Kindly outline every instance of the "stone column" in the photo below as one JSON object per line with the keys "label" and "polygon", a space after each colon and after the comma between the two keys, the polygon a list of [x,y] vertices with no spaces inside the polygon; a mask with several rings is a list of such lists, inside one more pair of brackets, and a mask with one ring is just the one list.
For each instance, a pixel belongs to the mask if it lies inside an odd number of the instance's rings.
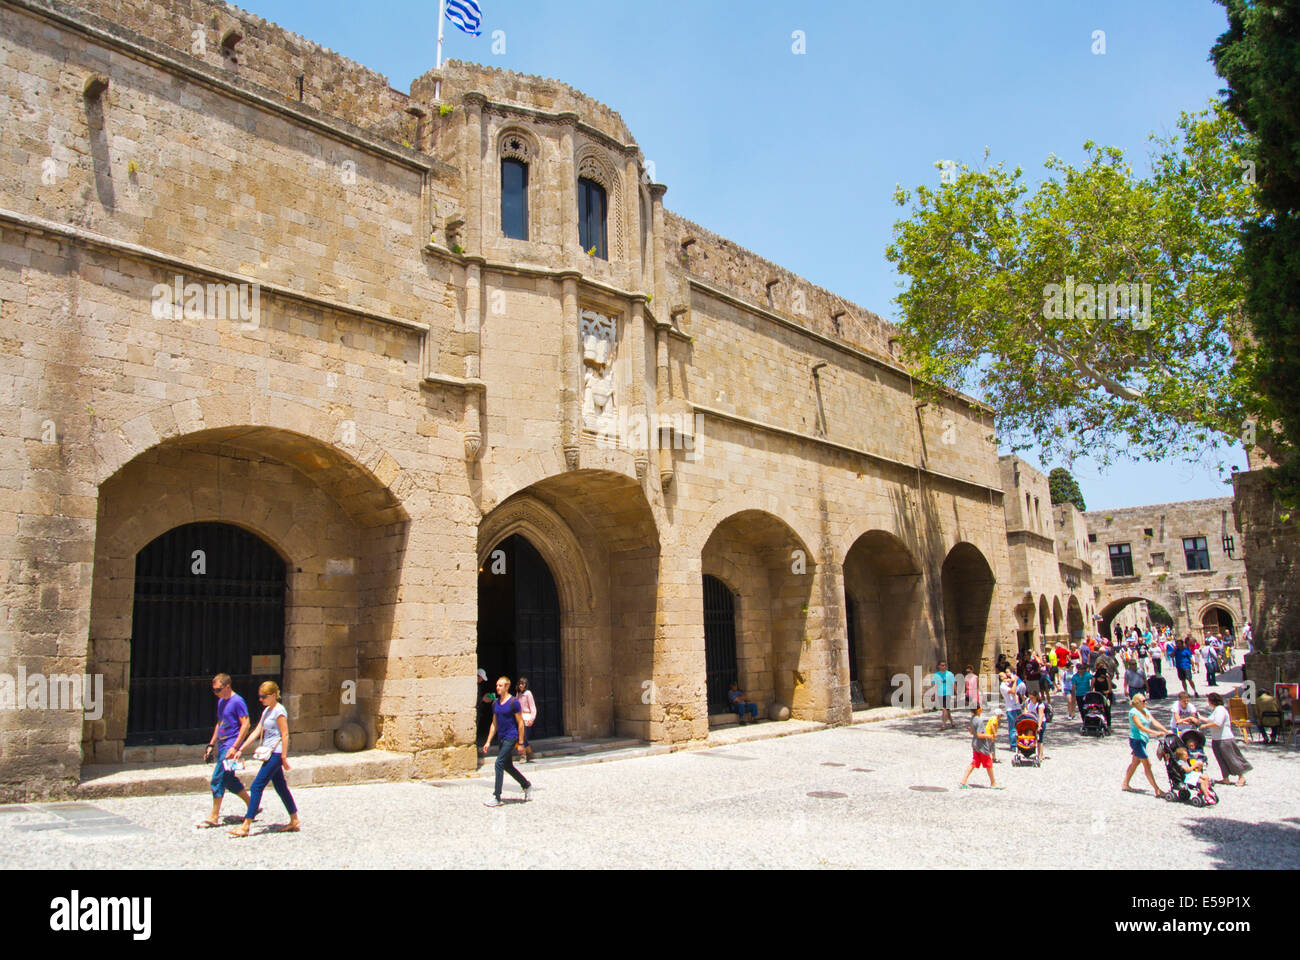
{"label": "stone column", "polygon": [[638,480],[644,482],[648,473],[650,436],[650,428],[646,398],[646,343],[645,298],[638,296],[632,299],[632,311],[629,333],[630,362],[629,395],[630,399],[629,420],[631,427],[629,435]]}
{"label": "stone column", "polygon": [[[655,404],[661,418],[668,410],[672,399],[668,343],[670,322],[657,319],[655,325],[656,367],[656,391]],[[652,446],[658,446],[658,454],[661,488],[666,488],[671,484],[674,474],[671,440],[667,446],[663,444],[664,437],[657,422]]]}
{"label": "stone column", "polygon": [[573,251],[579,251],[576,171],[575,162],[575,130],[579,119],[576,113],[565,112],[557,115],[557,119],[563,124],[559,158],[559,192],[561,208],[559,218],[560,241],[562,248],[569,256],[564,258],[566,262],[572,263]]}
{"label": "stone column", "polygon": [[465,250],[475,253],[481,252],[483,241],[483,204],[484,128],[485,120],[483,109],[488,101],[479,93],[467,93],[463,99],[467,110],[465,163],[466,183]]}
{"label": "stone column", "polygon": [[563,381],[561,394],[562,400],[563,421],[561,425],[562,451],[566,467],[571,470],[577,469],[579,458],[579,426],[580,406],[578,365],[581,349],[579,338],[579,314],[577,284],[582,274],[575,272],[563,272],[558,277],[562,290],[562,319],[563,325],[561,370]]}
{"label": "stone column", "polygon": [[[465,282],[466,300],[464,335],[465,363],[464,375],[467,380],[478,380],[480,372],[481,326],[481,308],[482,304],[481,275],[483,261],[479,258],[472,258],[467,262]],[[481,453],[482,441],[480,414],[480,396],[477,389],[467,389],[465,400],[464,440],[467,459],[473,463]]]}

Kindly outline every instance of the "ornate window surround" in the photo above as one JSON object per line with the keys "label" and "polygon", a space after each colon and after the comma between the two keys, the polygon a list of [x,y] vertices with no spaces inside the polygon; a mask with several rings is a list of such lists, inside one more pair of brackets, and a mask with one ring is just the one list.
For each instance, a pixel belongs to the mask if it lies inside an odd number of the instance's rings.
{"label": "ornate window surround", "polygon": [[[526,199],[530,241],[517,242],[530,242],[537,239],[539,226],[538,209],[535,197],[537,192],[536,179],[540,172],[541,158],[540,143],[531,132],[516,126],[508,126],[500,131],[496,138],[495,184],[493,193],[494,207],[500,211],[502,198],[501,165],[503,160],[512,159],[528,164],[529,170],[529,182]],[[498,223],[497,228],[501,235],[498,239],[505,240],[503,224]]]}
{"label": "ornate window surround", "polygon": [[587,144],[577,151],[575,166],[575,179],[589,179],[605,189],[608,204],[606,230],[611,261],[622,260],[625,256],[624,226],[625,212],[622,180],[608,156],[606,151],[592,144]]}

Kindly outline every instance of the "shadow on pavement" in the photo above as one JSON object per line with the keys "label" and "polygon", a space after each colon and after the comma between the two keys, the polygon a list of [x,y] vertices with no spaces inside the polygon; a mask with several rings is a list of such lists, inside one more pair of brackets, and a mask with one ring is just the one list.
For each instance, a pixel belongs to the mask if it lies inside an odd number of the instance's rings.
{"label": "shadow on pavement", "polygon": [[1214,859],[1214,869],[1293,869],[1300,856],[1300,818],[1290,818],[1280,823],[1252,823],[1211,817],[1190,823],[1187,828],[1191,835],[1211,847],[1206,853]]}

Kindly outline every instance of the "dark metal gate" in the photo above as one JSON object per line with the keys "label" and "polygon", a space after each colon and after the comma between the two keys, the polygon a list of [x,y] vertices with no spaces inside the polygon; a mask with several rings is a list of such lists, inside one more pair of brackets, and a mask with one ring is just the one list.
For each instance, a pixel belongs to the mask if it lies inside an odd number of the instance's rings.
{"label": "dark metal gate", "polygon": [[704,596],[704,615],[708,709],[710,714],[726,713],[731,709],[727,695],[731,683],[738,681],[734,596],[725,583],[706,574],[703,578]]}
{"label": "dark metal gate", "polygon": [[515,535],[506,546],[511,568],[514,572],[515,604],[515,657],[518,676],[527,677],[537,706],[537,718],[532,731],[533,739],[562,736],[564,732],[559,600],[553,577],[544,559],[526,538]]}
{"label": "dark metal gate", "polygon": [[209,741],[216,720],[216,699],[211,690],[211,678],[220,672],[231,674],[233,689],[247,702],[253,724],[259,716],[257,688],[264,680],[281,681],[284,644],[286,568],[277,553],[257,536],[237,527],[214,522],[181,526],[150,543],[137,555],[132,630],[127,745],[201,744]]}

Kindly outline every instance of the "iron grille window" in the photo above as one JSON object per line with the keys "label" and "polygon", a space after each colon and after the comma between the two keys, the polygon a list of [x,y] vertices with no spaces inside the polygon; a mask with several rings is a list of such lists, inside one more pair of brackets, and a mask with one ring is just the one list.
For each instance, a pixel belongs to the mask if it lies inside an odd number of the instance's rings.
{"label": "iron grille window", "polygon": [[501,209],[502,227],[505,237],[520,240],[528,240],[528,193],[529,169],[527,163],[514,159],[504,159],[501,163]]}
{"label": "iron grille window", "polygon": [[604,188],[599,184],[583,177],[579,182],[579,232],[582,249],[601,259],[608,259],[606,232],[607,198]]}
{"label": "iron grille window", "polygon": [[1187,569],[1189,571],[1210,570],[1210,563],[1207,538],[1201,537],[1183,538]]}
{"label": "iron grille window", "polygon": [[1113,544],[1109,546],[1109,551],[1113,577],[1133,577],[1133,566],[1130,544],[1123,544]]}

